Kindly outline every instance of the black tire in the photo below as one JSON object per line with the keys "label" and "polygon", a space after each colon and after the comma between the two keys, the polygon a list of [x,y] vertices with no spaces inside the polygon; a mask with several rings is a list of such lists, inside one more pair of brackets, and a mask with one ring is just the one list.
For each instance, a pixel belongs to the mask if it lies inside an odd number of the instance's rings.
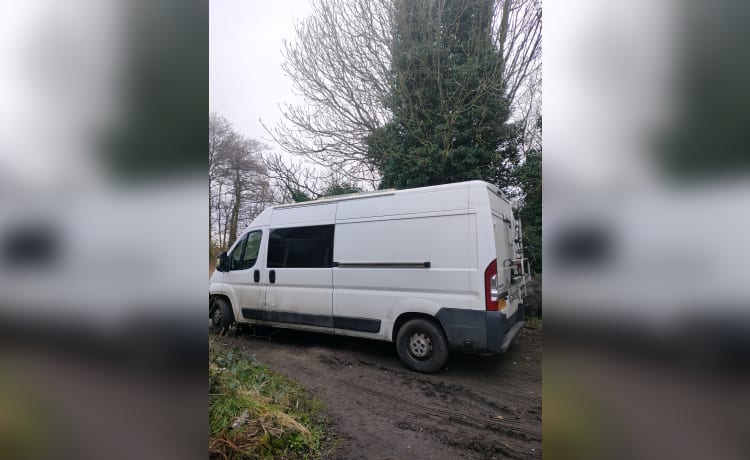
{"label": "black tire", "polygon": [[449,355],[448,343],[442,328],[434,321],[421,318],[417,318],[408,321],[400,328],[397,335],[396,344],[399,357],[406,367],[415,371],[426,373],[433,373],[443,368],[447,362]]}
{"label": "black tire", "polygon": [[228,328],[232,324],[235,322],[233,311],[228,301],[223,298],[217,298],[214,302],[213,308],[211,312],[211,330],[215,333],[220,333]]}

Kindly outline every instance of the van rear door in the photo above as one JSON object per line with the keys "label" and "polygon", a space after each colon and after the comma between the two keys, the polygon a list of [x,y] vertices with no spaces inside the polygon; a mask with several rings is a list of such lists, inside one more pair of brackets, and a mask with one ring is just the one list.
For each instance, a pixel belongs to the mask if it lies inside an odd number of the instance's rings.
{"label": "van rear door", "polygon": [[509,203],[508,203],[491,190],[489,190],[490,205],[492,210],[493,224],[493,231],[498,272],[498,290],[501,299],[506,298],[506,307],[504,310],[509,317],[517,311],[518,286],[511,284],[513,260],[516,258],[514,252],[512,213],[512,209]]}

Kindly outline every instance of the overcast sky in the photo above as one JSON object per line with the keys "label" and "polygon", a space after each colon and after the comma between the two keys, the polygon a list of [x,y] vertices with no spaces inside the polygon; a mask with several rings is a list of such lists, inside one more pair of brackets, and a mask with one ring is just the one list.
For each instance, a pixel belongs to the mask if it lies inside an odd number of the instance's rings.
{"label": "overcast sky", "polygon": [[232,122],[237,130],[250,138],[263,139],[268,137],[260,123],[259,117],[269,126],[274,126],[280,117],[279,104],[299,100],[292,92],[292,82],[281,70],[283,39],[294,40],[294,23],[305,18],[310,10],[309,0],[210,0],[210,13],[209,106],[211,112],[217,112]]}

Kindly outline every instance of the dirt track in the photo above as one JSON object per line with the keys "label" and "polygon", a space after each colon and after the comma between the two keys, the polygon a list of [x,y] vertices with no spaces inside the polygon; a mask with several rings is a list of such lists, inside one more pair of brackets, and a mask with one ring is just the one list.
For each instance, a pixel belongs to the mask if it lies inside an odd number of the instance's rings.
{"label": "dirt track", "polygon": [[427,375],[408,371],[401,365],[392,344],[351,338],[283,330],[273,331],[270,338],[255,337],[248,330],[233,337],[225,337],[220,341],[240,348],[281,373],[301,383],[322,400],[333,423],[330,445],[335,447],[329,458],[340,459],[416,460],[460,458],[478,459],[507,458],[541,458],[541,382],[542,347],[541,332],[524,328],[506,355],[487,357],[454,353],[445,369],[437,374]]}

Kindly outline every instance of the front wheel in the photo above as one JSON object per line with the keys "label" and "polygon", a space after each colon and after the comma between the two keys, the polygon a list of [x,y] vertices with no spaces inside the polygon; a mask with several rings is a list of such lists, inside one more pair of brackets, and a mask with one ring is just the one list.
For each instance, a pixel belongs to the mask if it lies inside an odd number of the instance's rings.
{"label": "front wheel", "polygon": [[433,321],[426,319],[418,318],[407,321],[398,331],[396,343],[398,353],[401,360],[407,367],[418,372],[433,373],[443,368],[448,360],[449,352],[447,340],[440,326]]}
{"label": "front wheel", "polygon": [[219,298],[214,301],[213,309],[211,312],[211,330],[215,333],[219,333],[228,328],[235,321],[232,309],[228,301],[223,298]]}

